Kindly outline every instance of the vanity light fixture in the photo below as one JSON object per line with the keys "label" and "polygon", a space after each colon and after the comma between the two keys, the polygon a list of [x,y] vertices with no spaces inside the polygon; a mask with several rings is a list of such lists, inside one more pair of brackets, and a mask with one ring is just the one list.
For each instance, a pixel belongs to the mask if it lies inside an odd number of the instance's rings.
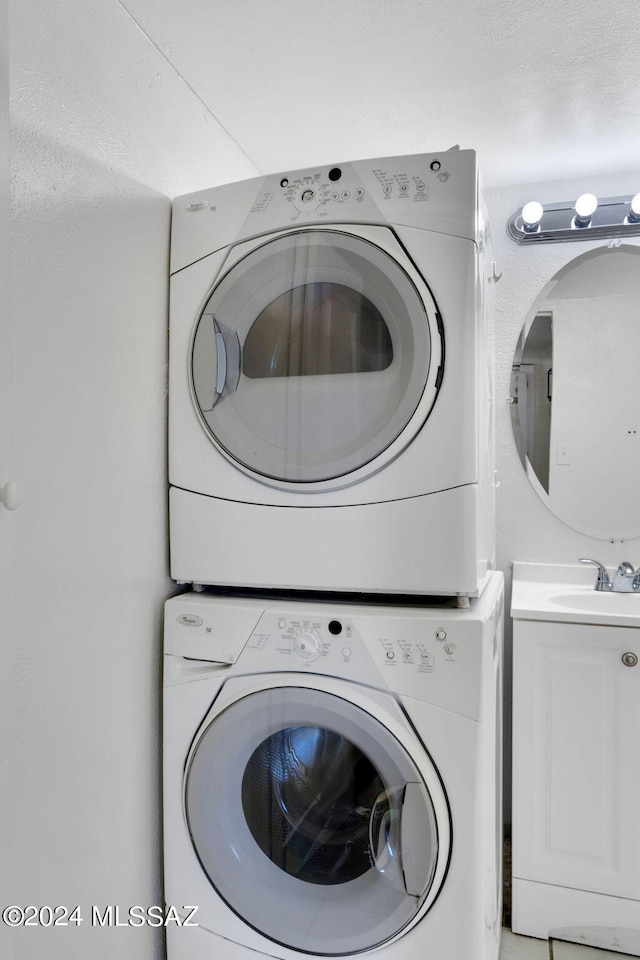
{"label": "vanity light fixture", "polygon": [[593,194],[583,194],[574,202],[563,202],[544,205],[536,201],[530,201],[512,215],[507,224],[507,233],[518,244],[537,242],[576,240],[601,240],[614,237],[640,236],[640,192],[633,196],[597,199]]}

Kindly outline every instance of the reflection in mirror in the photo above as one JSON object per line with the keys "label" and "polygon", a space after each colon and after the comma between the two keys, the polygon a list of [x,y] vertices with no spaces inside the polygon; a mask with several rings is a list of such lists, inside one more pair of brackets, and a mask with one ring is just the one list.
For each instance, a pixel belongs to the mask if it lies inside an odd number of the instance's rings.
{"label": "reflection in mirror", "polygon": [[511,395],[513,399],[512,415],[517,446],[521,461],[525,464],[527,460],[545,491],[549,493],[549,455],[552,397],[551,393],[552,377],[552,313],[547,310],[536,314],[525,340],[523,331],[519,339],[512,371]]}
{"label": "reflection in mirror", "polygon": [[601,539],[621,540],[640,535],[640,502],[638,492],[640,464],[640,247],[624,245],[595,249],[579,257],[558,272],[532,307],[516,347],[511,378],[512,423],[517,451],[533,487],[553,513],[576,530]]}

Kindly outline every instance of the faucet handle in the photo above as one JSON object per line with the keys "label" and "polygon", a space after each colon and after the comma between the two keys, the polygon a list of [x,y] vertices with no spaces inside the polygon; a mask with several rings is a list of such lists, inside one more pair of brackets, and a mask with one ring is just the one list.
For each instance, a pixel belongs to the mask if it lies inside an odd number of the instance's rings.
{"label": "faucet handle", "polygon": [[611,582],[607,570],[599,561],[587,558],[580,558],[580,562],[583,563],[593,564],[598,567],[598,573],[595,585],[595,591],[607,591],[611,589]]}
{"label": "faucet handle", "polygon": [[635,570],[629,561],[624,561],[619,564],[617,569],[611,590],[615,592],[631,592],[634,590]]}

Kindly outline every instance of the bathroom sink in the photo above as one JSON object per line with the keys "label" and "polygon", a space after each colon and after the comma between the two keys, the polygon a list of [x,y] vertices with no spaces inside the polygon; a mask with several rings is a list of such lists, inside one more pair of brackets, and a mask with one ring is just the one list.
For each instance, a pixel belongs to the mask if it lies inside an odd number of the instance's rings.
{"label": "bathroom sink", "polygon": [[640,617],[640,594],[601,592],[593,590],[584,593],[584,588],[576,587],[572,592],[559,595],[551,595],[549,599],[552,603],[566,608],[588,612],[603,613],[615,613],[636,616]]}
{"label": "bathroom sink", "polygon": [[513,566],[513,583],[511,613],[514,619],[542,620],[640,627],[640,594],[594,591],[595,576],[593,571],[580,565],[557,565],[516,561]]}

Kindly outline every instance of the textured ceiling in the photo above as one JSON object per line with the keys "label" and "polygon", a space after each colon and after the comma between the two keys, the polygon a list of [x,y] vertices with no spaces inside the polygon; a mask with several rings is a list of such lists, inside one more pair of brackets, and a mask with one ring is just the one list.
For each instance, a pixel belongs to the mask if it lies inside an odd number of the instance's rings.
{"label": "textured ceiling", "polygon": [[124,8],[261,173],[359,158],[446,149],[456,143],[477,149],[486,186],[640,169],[640,0],[440,0],[213,0],[120,0]]}

